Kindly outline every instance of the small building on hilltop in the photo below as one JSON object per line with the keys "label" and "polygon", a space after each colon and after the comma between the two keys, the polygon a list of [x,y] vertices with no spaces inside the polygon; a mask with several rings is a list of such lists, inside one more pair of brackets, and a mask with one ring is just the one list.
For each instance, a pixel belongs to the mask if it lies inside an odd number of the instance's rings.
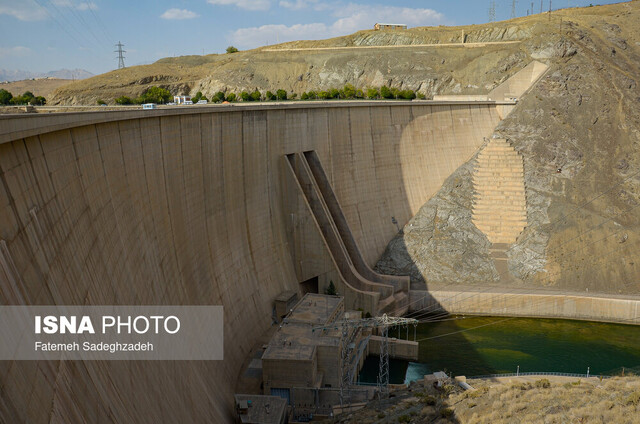
{"label": "small building on hilltop", "polygon": [[406,30],[408,25],[404,24],[398,24],[380,23],[376,23],[374,26],[374,30],[396,29]]}

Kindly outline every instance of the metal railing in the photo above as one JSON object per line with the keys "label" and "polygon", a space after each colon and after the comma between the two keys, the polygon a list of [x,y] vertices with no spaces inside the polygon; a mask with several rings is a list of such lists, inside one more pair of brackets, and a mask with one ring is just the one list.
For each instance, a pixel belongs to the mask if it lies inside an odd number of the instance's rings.
{"label": "metal railing", "polygon": [[467,379],[481,379],[501,377],[508,377],[531,376],[562,376],[566,377],[587,378],[591,377],[602,378],[612,378],[608,375],[590,374],[567,373],[557,372],[519,372],[517,373],[493,374],[473,376],[467,377]]}

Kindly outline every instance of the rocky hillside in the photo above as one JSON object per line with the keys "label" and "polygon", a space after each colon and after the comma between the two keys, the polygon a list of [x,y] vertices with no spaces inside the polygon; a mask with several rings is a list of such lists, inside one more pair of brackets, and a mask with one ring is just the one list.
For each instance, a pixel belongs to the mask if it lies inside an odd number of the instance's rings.
{"label": "rocky hillside", "polygon": [[609,6],[562,11],[562,32],[557,21],[552,35],[547,36],[549,47],[535,54],[547,56],[551,68],[534,89],[519,102],[515,109],[496,129],[494,136],[507,139],[524,158],[528,226],[508,251],[508,274],[498,272],[489,251],[491,243],[471,222],[473,194],[472,175],[475,163],[474,158],[456,171],[389,245],[376,267],[383,272],[411,275],[415,284],[426,283],[429,288],[451,284],[549,287],[555,289],[622,294],[640,294],[640,148],[640,34],[636,31],[640,24],[640,1]]}
{"label": "rocky hillside", "polygon": [[[349,83],[359,88],[385,85],[418,91],[429,97],[444,93],[485,93],[527,64],[533,58],[544,60],[557,60],[571,53],[558,33],[561,16],[566,23],[569,15],[575,15],[586,23],[624,12],[625,7],[636,8],[628,4],[554,12],[550,20],[547,14],[536,15],[498,23],[460,27],[431,27],[389,31],[361,31],[348,36],[318,41],[298,41],[230,54],[165,58],[150,65],[131,67],[103,74],[59,89],[49,104],[94,104],[98,98],[110,102],[122,95],[135,97],[154,84],[168,89],[174,94],[195,94],[198,90],[209,97],[219,91],[238,93],[242,91],[286,89],[289,93],[300,94],[305,91],[339,88]],[[512,42],[477,47],[477,43],[501,42]],[[424,44],[441,44],[437,47],[428,47]],[[450,43],[459,44],[455,46],[445,46]],[[463,40],[467,47],[462,47]]]}

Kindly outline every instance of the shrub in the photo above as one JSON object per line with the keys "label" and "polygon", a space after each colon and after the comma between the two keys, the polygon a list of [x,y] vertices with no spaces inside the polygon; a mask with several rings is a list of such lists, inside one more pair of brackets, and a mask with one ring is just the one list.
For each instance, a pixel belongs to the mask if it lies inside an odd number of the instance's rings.
{"label": "shrub", "polygon": [[320,91],[317,96],[321,99],[326,99],[330,98],[330,93],[326,91]]}
{"label": "shrub", "polygon": [[440,412],[441,417],[445,418],[449,418],[453,416],[454,412],[451,408],[443,408]]}
{"label": "shrub", "polygon": [[411,418],[409,415],[405,414],[398,417],[398,422],[401,423],[409,423],[411,419]]}
{"label": "shrub", "polygon": [[316,99],[318,98],[318,94],[314,91],[309,91],[308,94],[308,98],[311,99]]}
{"label": "shrub", "polygon": [[132,99],[126,96],[122,96],[120,97],[115,99],[116,104],[123,105],[128,105],[133,104],[133,103]]}
{"label": "shrub", "polygon": [[246,91],[242,91],[244,92],[241,92],[240,96],[243,102],[244,101],[250,101],[250,96]]}
{"label": "shrub", "polygon": [[421,100],[427,99],[426,98],[425,94],[424,94],[420,92],[417,93],[417,98]]}
{"label": "shrub", "polygon": [[105,101],[101,99],[97,99],[96,102],[97,105],[107,104],[106,103]]}
{"label": "shrub", "polygon": [[378,99],[380,95],[378,89],[374,88],[368,88],[366,94],[368,99]]}
{"label": "shrub", "polygon": [[282,89],[278,89],[276,92],[277,99],[280,100],[287,100],[287,93],[286,91]]}
{"label": "shrub", "polygon": [[42,106],[46,104],[46,100],[45,97],[41,96],[37,96],[31,100],[31,103],[34,105],[38,105]]}
{"label": "shrub", "polygon": [[548,379],[544,378],[535,382],[535,387],[538,388],[549,388],[550,386],[550,382]]}
{"label": "shrub", "polygon": [[340,97],[340,91],[334,88],[329,90],[329,98],[336,99]]}
{"label": "shrub", "polygon": [[400,97],[407,100],[411,100],[416,98],[416,95],[414,91],[412,90],[404,90],[400,92]]}
{"label": "shrub", "polygon": [[344,98],[348,99],[352,99],[356,97],[356,88],[351,84],[345,84],[345,85],[342,91],[343,95]]}
{"label": "shrub", "polygon": [[271,92],[272,91],[267,91],[265,95],[265,98],[267,101],[272,100],[276,100],[276,95]]}
{"label": "shrub", "polygon": [[358,99],[362,99],[364,98],[364,94],[362,90],[361,89],[357,89],[354,95],[354,97]]}
{"label": "shrub", "polygon": [[423,402],[427,405],[428,405],[432,406],[436,404],[436,398],[432,396],[428,395],[424,397]]}
{"label": "shrub", "polygon": [[232,46],[228,46],[226,50],[226,53],[230,54],[235,53],[239,51],[236,47]]}
{"label": "shrub", "polygon": [[226,101],[230,102],[234,102],[236,99],[236,95],[234,93],[230,93],[226,98]]}
{"label": "shrub", "polygon": [[301,100],[308,100],[309,98],[309,97],[307,93],[308,92],[303,92],[301,96]]}
{"label": "shrub", "polygon": [[640,390],[639,390],[630,394],[626,399],[625,403],[628,405],[632,404],[636,406],[640,404]]}
{"label": "shrub", "polygon": [[259,90],[255,90],[250,96],[252,101],[260,101],[261,99],[261,92],[260,94]]}
{"label": "shrub", "polygon": [[390,99],[394,97],[393,93],[392,92],[388,87],[384,86],[383,85],[380,89],[380,96],[385,99]]}

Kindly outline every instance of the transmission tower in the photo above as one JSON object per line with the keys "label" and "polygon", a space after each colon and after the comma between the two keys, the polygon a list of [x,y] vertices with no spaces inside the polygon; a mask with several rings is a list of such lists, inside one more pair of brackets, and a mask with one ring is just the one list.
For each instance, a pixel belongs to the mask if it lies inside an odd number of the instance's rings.
{"label": "transmission tower", "polygon": [[496,4],[495,0],[491,0],[490,3],[488,14],[489,14],[489,22],[495,22],[496,20]]}
{"label": "transmission tower", "polygon": [[511,19],[517,18],[516,17],[516,0],[512,0],[511,11]]}
{"label": "transmission tower", "polygon": [[380,354],[380,364],[378,380],[378,387],[381,398],[388,394],[389,377],[388,332],[389,327],[406,326],[410,324],[417,325],[418,321],[414,319],[398,317],[390,317],[384,314],[382,316],[363,319],[345,319],[326,325],[312,327],[312,333],[317,330],[342,329],[341,346],[342,351],[340,368],[341,374],[340,400],[342,405],[350,403],[350,388],[353,382],[354,377],[353,372],[355,365],[353,353],[355,349],[355,342],[362,329],[367,328],[379,328],[382,336]]}
{"label": "transmission tower", "polygon": [[120,69],[125,68],[124,59],[125,58],[123,54],[123,53],[127,52],[121,48],[125,46],[119,41],[115,46],[118,48],[114,52],[118,53],[118,69]]}

